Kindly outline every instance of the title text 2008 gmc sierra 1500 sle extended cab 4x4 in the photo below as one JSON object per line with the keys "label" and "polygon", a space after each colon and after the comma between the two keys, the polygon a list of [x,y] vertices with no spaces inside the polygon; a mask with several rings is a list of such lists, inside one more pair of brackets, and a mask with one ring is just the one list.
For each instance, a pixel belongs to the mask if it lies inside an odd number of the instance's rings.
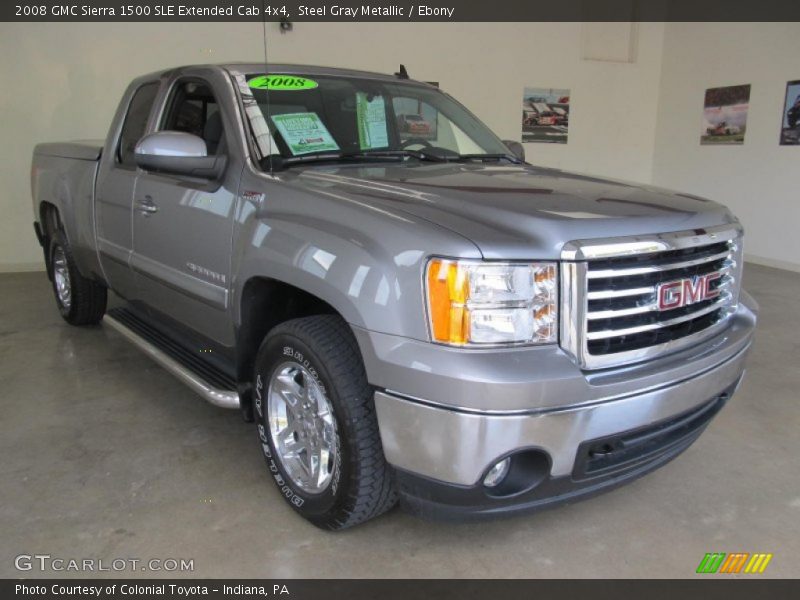
{"label": "title text 2008 gmc sierra 1500 sle extended cab 4x4", "polygon": [[[741,290],[742,228],[726,207],[694,196],[527,165],[521,145],[502,141],[453,98],[431,86],[410,80],[403,69],[395,76],[320,67],[232,64],[178,68],[139,77],[126,90],[105,142],[48,143],[36,147],[32,168],[35,224],[60,312],[74,326],[106,322],[205,398],[254,420],[269,474],[293,509],[322,528],[339,529],[365,521],[400,502],[416,514],[460,519],[513,513],[578,498],[626,482],[664,464],[689,446],[730,397],[741,379],[756,320],[755,302]],[[108,289],[126,301],[105,314]],[[417,116],[426,120],[426,128],[400,127]]]}

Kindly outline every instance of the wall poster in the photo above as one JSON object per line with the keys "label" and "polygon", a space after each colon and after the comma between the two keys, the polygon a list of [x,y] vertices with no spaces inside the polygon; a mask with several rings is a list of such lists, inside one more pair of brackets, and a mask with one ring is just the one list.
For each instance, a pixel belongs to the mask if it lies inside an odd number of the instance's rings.
{"label": "wall poster", "polygon": [[707,89],[705,95],[702,130],[701,135],[701,145],[743,144],[745,137],[751,85],[748,84]]}

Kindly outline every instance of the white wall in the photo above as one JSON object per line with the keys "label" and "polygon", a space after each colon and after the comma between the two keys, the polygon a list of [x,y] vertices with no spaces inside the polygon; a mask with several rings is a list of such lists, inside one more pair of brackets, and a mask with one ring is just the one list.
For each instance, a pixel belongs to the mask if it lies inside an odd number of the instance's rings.
{"label": "white wall", "polygon": [[1,86],[0,101],[3,129],[0,154],[0,271],[43,269],[42,253],[33,233],[32,223],[34,218],[30,193],[30,162],[34,144],[41,142],[74,139],[104,138],[120,97],[133,76],[173,65],[232,60],[263,53],[259,24],[225,24],[225,35],[221,34],[220,25],[211,23],[181,24],[63,23],[0,23]]}
{"label": "white wall", "polygon": [[[800,219],[800,146],[778,146],[786,81],[800,79],[800,23],[671,23],[666,26],[653,173],[653,183],[705,196],[725,203],[739,216],[746,228],[745,252],[749,260],[800,271],[800,237],[797,230]],[[701,146],[699,142],[705,88],[748,83],[752,85],[745,143],[740,146]]]}
{"label": "white wall", "polygon": [[[580,58],[588,38],[594,52],[604,56],[603,39],[613,40],[620,26],[539,23],[497,24],[480,23],[406,24],[298,23],[292,33],[281,35],[270,26],[269,60],[394,72],[402,61],[415,79],[437,81],[506,139],[520,139],[521,98],[524,86],[563,87],[573,91],[569,145],[527,144],[531,162],[626,179],[650,181],[664,24],[641,24],[634,29],[635,62],[627,63],[588,61]],[[29,184],[30,157],[35,142],[103,137],[125,85],[135,75],[174,65],[207,62],[262,60],[261,24],[63,23],[59,24],[1,23],[0,34],[3,135],[0,156],[0,271],[41,268],[41,254],[33,234]],[[613,44],[607,50],[612,56],[617,49]]]}

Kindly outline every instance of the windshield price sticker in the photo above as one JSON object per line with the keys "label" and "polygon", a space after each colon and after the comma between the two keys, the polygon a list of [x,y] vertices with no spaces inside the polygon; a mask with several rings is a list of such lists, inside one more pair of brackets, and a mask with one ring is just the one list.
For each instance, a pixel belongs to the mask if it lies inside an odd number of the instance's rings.
{"label": "windshield price sticker", "polygon": [[383,96],[376,96],[370,100],[367,94],[363,92],[358,92],[356,98],[358,131],[360,148],[364,150],[378,148],[385,148],[389,145],[385,106]]}
{"label": "windshield price sticker", "polygon": [[287,91],[308,90],[317,88],[318,84],[316,81],[295,75],[261,75],[253,78],[248,81],[248,85],[254,89],[264,90]]}
{"label": "windshield price sticker", "polygon": [[309,112],[305,113],[294,113],[274,115],[271,118],[293,155],[298,155],[328,151],[338,151],[339,147],[316,113]]}

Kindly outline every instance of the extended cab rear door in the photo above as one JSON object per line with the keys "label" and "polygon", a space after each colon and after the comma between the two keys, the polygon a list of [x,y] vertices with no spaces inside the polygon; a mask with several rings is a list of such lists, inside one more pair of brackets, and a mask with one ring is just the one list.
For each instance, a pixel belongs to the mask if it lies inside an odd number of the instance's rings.
{"label": "extended cab rear door", "polygon": [[107,282],[112,289],[126,299],[135,300],[138,296],[135,277],[130,268],[130,259],[133,248],[132,225],[132,211],[133,193],[137,175],[137,169],[134,159],[134,149],[137,142],[148,130],[161,83],[157,80],[135,81],[127,90],[121,102],[102,155],[95,191],[96,230],[99,259]]}
{"label": "extended cab rear door", "polygon": [[[229,318],[231,247],[234,210],[242,164],[230,159],[225,174],[216,180],[139,169],[133,201],[133,252],[130,264],[136,272],[141,299],[157,314],[165,315],[203,336],[226,346],[233,346],[233,330]],[[228,154],[232,148],[233,104],[220,102],[220,96],[226,93],[226,77],[221,70],[200,67],[184,69],[167,83],[159,112],[155,119],[153,131],[180,131],[203,137],[209,154]]]}

